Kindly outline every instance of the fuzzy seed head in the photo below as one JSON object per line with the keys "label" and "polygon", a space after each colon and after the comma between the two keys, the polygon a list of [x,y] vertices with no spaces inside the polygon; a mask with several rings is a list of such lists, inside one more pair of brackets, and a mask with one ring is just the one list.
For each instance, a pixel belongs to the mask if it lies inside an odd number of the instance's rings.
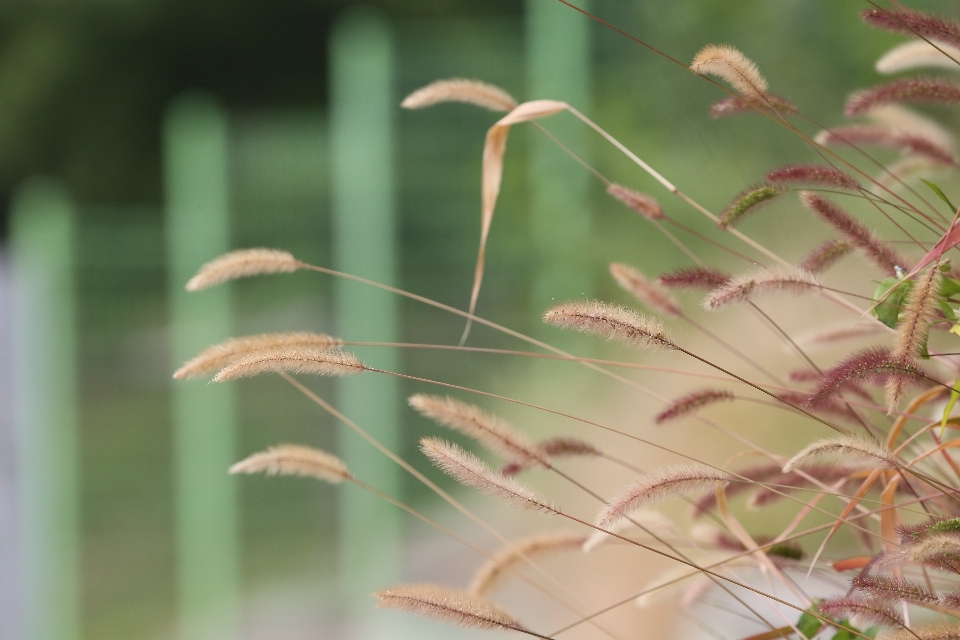
{"label": "fuzzy seed head", "polygon": [[704,308],[711,311],[730,304],[749,301],[756,295],[778,292],[786,292],[800,294],[813,292],[819,290],[820,284],[812,274],[799,268],[795,269],[778,268],[772,269],[764,268],[734,278],[724,285],[711,292],[701,303]]}
{"label": "fuzzy seed head", "polygon": [[254,376],[281,370],[291,373],[299,373],[338,377],[361,373],[367,369],[354,354],[348,352],[312,346],[305,347],[288,345],[271,347],[252,352],[227,365],[214,376],[212,382],[221,382]]}
{"label": "fuzzy seed head", "polygon": [[294,272],[304,265],[288,252],[274,249],[256,248],[229,252],[202,266],[196,275],[189,280],[186,286],[187,291],[198,291],[239,278],[266,274]]}
{"label": "fuzzy seed head", "polygon": [[180,367],[173,375],[174,379],[190,379],[214,374],[227,365],[248,354],[278,347],[310,347],[329,348],[342,346],[343,341],[328,335],[309,332],[286,332],[284,333],[268,333],[231,338],[225,341],[209,347]]}
{"label": "fuzzy seed head", "polygon": [[655,417],[655,423],[660,424],[697,411],[705,406],[721,402],[734,400],[735,396],[730,391],[714,389],[702,389],[673,400],[668,406]]}
{"label": "fuzzy seed head", "polygon": [[437,438],[423,438],[420,442],[422,452],[439,468],[462,483],[523,509],[551,512],[556,511],[552,505],[512,478],[492,469],[474,455],[453,444]]}
{"label": "fuzzy seed head", "polygon": [[779,185],[808,185],[856,191],[859,187],[858,182],[852,177],[842,171],[832,167],[812,164],[795,164],[776,169],[767,174],[766,180],[771,183]]}
{"label": "fuzzy seed head", "polygon": [[729,282],[731,277],[717,270],[700,267],[686,268],[663,274],[658,278],[658,282],[665,287],[679,289],[699,289],[712,290]]}
{"label": "fuzzy seed head", "polygon": [[850,253],[854,248],[852,244],[845,240],[828,240],[817,247],[801,262],[800,267],[803,270],[813,274],[820,274],[832,266],[842,258]]}
{"label": "fuzzy seed head", "polygon": [[234,474],[242,473],[246,474],[263,473],[270,475],[296,475],[316,478],[333,484],[352,479],[344,463],[338,458],[326,452],[306,446],[287,444],[281,444],[252,455],[230,467],[229,473]]}
{"label": "fuzzy seed head", "polygon": [[507,112],[518,106],[517,101],[503,89],[491,84],[471,79],[454,78],[435,81],[417,90],[407,96],[400,105],[407,109],[420,109],[441,103],[454,102],[469,103],[492,111]]}
{"label": "fuzzy seed head", "polygon": [[[611,533],[621,535],[631,529],[640,528],[662,537],[667,536],[672,536],[676,537],[680,535],[673,522],[659,511],[648,509],[639,509],[631,514],[629,519],[623,518],[607,528]],[[583,552],[588,553],[609,542],[617,539],[603,531],[595,530],[582,545]]]}
{"label": "fuzzy seed head", "polygon": [[678,348],[668,336],[659,320],[648,317],[622,306],[596,301],[573,301],[557,305],[547,310],[544,315],[544,322],[559,327],[597,335],[608,340],[616,340],[639,348],[674,350]]}
{"label": "fuzzy seed head", "polygon": [[768,87],[766,80],[762,77],[755,63],[748,59],[737,49],[728,45],[709,45],[698,51],[691,64],[691,70],[700,75],[713,75],[726,81],[745,99],[761,102],[765,99]]}
{"label": "fuzzy seed head", "polygon": [[819,218],[836,229],[847,241],[858,249],[887,275],[896,275],[896,267],[905,267],[907,263],[895,252],[879,240],[873,232],[833,202],[813,192],[801,192],[800,197],[802,204]]}
{"label": "fuzzy seed head", "polygon": [[781,186],[769,184],[761,184],[749,187],[737,195],[728,205],[721,215],[719,223],[720,228],[725,229],[736,225],[744,216],[757,210],[773,201],[784,193],[785,189]]}
{"label": "fuzzy seed head", "polygon": [[890,32],[911,36],[916,36],[944,44],[960,46],[960,25],[953,21],[917,11],[897,6],[893,8],[876,8],[864,11],[862,15],[863,21],[870,26]]}
{"label": "fuzzy seed head", "polygon": [[820,464],[834,462],[843,462],[845,466],[868,470],[897,468],[892,453],[875,442],[858,436],[849,436],[845,435],[835,438],[819,440],[806,447],[787,462],[783,468],[783,473],[789,473],[796,469],[801,469],[813,464]]}
{"label": "fuzzy seed head", "polygon": [[442,425],[467,435],[494,452],[509,458],[518,458],[526,464],[537,463],[545,464],[545,458],[534,443],[504,420],[477,407],[452,398],[423,394],[415,394],[408,399],[408,404],[422,415]]}
{"label": "fuzzy seed head", "polygon": [[862,382],[885,383],[891,378],[898,378],[906,382],[920,382],[924,376],[922,371],[915,363],[894,358],[889,349],[874,347],[859,351],[842,361],[833,368],[825,372],[820,382],[811,394],[807,404],[808,407],[815,408],[846,389],[851,382]]}
{"label": "fuzzy seed head", "polygon": [[931,77],[912,77],[892,81],[852,94],[846,103],[845,114],[849,117],[862,115],[879,106],[893,104],[916,103],[948,106],[960,103],[960,85],[944,79]]}
{"label": "fuzzy seed head", "polygon": [[868,574],[857,576],[850,581],[853,589],[863,592],[869,596],[884,599],[890,599],[923,606],[937,603],[938,597],[925,586],[919,583],[899,578],[893,578],[880,575],[873,575]]}
{"label": "fuzzy seed head", "polygon": [[418,584],[396,586],[374,593],[373,597],[377,599],[379,607],[409,612],[444,622],[450,622],[466,628],[513,630],[520,630],[524,628],[507,613],[485,600],[467,593],[437,585]]}
{"label": "fuzzy seed head", "polygon": [[659,472],[645,475],[640,478],[607,504],[596,517],[597,526],[605,528],[628,516],[640,507],[655,501],[675,496],[696,497],[726,486],[730,480],[730,476],[726,472],[699,464],[667,468]]}
{"label": "fuzzy seed head", "polygon": [[767,111],[771,109],[780,115],[785,116],[795,115],[798,111],[797,107],[785,99],[772,93],[767,93],[763,100],[753,100],[738,96],[729,96],[713,104],[709,113],[710,117],[716,119],[759,111]]}
{"label": "fuzzy seed head", "polygon": [[676,316],[682,315],[682,310],[676,299],[666,290],[655,282],[649,280],[637,269],[621,263],[612,263],[609,268],[611,274],[621,288],[630,293],[641,303],[654,311],[669,315]]}
{"label": "fuzzy seed head", "polygon": [[936,264],[929,268],[908,293],[892,355],[896,359],[912,360],[918,357],[926,341],[930,326],[939,316],[939,293],[943,275]]}
{"label": "fuzzy seed head", "polygon": [[[955,163],[952,149],[952,141],[941,136],[932,135],[929,131],[904,131],[887,126],[867,125],[852,125],[821,131],[815,138],[816,142],[825,146],[877,146],[896,150],[911,156],[919,156],[940,165],[951,165]],[[872,112],[871,116],[877,113],[889,111],[895,107],[879,107]]]}
{"label": "fuzzy seed head", "polygon": [[587,538],[582,533],[564,532],[548,532],[533,535],[523,539],[515,541],[495,555],[476,572],[470,586],[469,591],[473,596],[484,597],[498,586],[506,575],[531,559],[562,551],[580,548]]}
{"label": "fuzzy seed head", "polygon": [[610,183],[607,188],[607,193],[621,202],[648,220],[662,220],[665,216],[662,207],[655,198],[646,194],[636,191],[624,186],[614,183]]}
{"label": "fuzzy seed head", "polygon": [[855,615],[858,619],[889,627],[904,627],[903,617],[889,604],[883,600],[876,598],[865,598],[853,596],[824,599],[819,605],[820,612],[838,619]]}

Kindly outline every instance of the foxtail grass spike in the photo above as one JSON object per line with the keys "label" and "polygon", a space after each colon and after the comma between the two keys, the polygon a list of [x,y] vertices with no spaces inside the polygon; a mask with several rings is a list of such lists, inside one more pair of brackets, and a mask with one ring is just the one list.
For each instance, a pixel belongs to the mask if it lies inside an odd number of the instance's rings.
{"label": "foxtail grass spike", "polygon": [[507,547],[495,555],[486,563],[479,568],[472,580],[468,592],[475,596],[483,597],[495,589],[507,574],[530,559],[567,550],[579,549],[587,538],[583,533],[563,532],[547,532],[530,536],[513,542]]}
{"label": "foxtail grass spike", "polygon": [[214,376],[213,382],[222,382],[259,375],[263,373],[271,373],[280,370],[288,372],[338,377],[362,373],[366,368],[353,353],[316,347],[278,346],[253,352],[227,365]]}
{"label": "foxtail grass spike", "polygon": [[256,248],[229,252],[202,266],[196,275],[191,278],[186,285],[186,291],[198,291],[236,279],[266,274],[289,273],[299,269],[304,265],[288,252],[274,249]]}
{"label": "foxtail grass spike", "polygon": [[721,214],[719,226],[724,229],[735,226],[745,216],[768,204],[783,194],[786,190],[779,186],[770,184],[761,184],[747,188],[735,197]]}
{"label": "foxtail grass spike", "polygon": [[651,196],[631,189],[627,187],[614,183],[610,183],[607,187],[607,193],[648,220],[659,220],[664,219],[665,215],[661,206],[657,200]]}
{"label": "foxtail grass spike", "polygon": [[640,507],[655,501],[675,496],[696,497],[726,486],[731,477],[725,472],[699,464],[669,468],[643,476],[629,486],[602,509],[595,521],[598,526],[605,528],[628,516]]}
{"label": "foxtail grass spike", "polygon": [[873,27],[898,34],[924,38],[939,43],[960,46],[960,24],[940,17],[899,6],[892,7],[868,9],[861,14],[865,23]]}
{"label": "foxtail grass spike", "polygon": [[812,464],[821,464],[831,462],[841,462],[846,466],[856,467],[869,470],[880,469],[894,469],[896,465],[891,452],[882,447],[874,441],[857,436],[839,436],[835,438],[816,441],[799,452],[784,465],[782,473],[789,473],[797,469],[802,469]]}
{"label": "foxtail grass spike", "polygon": [[648,280],[641,272],[634,268],[621,263],[611,263],[609,269],[611,274],[620,287],[632,295],[641,303],[653,311],[673,316],[682,315],[682,310],[678,302],[672,295],[656,282]]}
{"label": "foxtail grass spike", "polygon": [[855,191],[859,188],[859,184],[854,178],[840,170],[827,166],[811,164],[795,164],[776,169],[769,172],[766,177],[767,182],[779,185],[802,185],[817,186]]}
{"label": "foxtail grass spike", "polygon": [[673,400],[664,410],[657,414],[654,420],[657,425],[693,413],[706,406],[720,402],[734,400],[735,396],[727,390],[709,389],[702,389]]}
{"label": "foxtail grass spike", "polygon": [[828,240],[816,247],[799,265],[801,269],[815,275],[822,273],[828,269],[845,256],[849,254],[854,248],[852,244],[845,240]]}
{"label": "foxtail grass spike", "polygon": [[900,578],[866,574],[857,576],[851,580],[851,588],[877,598],[888,599],[905,602],[922,606],[937,603],[939,598],[923,584]]}
{"label": "foxtail grass spike", "polygon": [[729,282],[731,278],[726,274],[717,270],[701,267],[685,268],[663,274],[658,278],[658,282],[665,287],[675,289],[687,289],[712,290]]}
{"label": "foxtail grass spike", "polygon": [[668,336],[659,320],[650,318],[625,307],[613,305],[598,301],[573,301],[554,306],[546,311],[543,319],[547,324],[596,335],[608,340],[616,340],[632,346],[649,349],[674,350],[678,348]]}
{"label": "foxtail grass spike", "polygon": [[452,398],[423,394],[416,394],[408,398],[408,404],[422,415],[442,425],[467,435],[492,451],[508,458],[518,458],[526,464],[535,463],[544,464],[545,458],[532,441],[504,420],[477,407]]}
{"label": "foxtail grass spike", "polygon": [[419,89],[408,95],[401,103],[401,107],[408,109],[419,109],[442,103],[453,102],[469,103],[492,111],[505,112],[513,110],[519,103],[508,93],[495,85],[471,79],[454,78],[438,80]]}
{"label": "foxtail grass spike", "polygon": [[484,599],[443,586],[426,584],[396,586],[371,594],[377,599],[379,607],[403,611],[445,622],[453,623],[465,628],[515,630],[523,630],[522,626],[507,613]]}
{"label": "foxtail grass spike", "polygon": [[904,627],[904,621],[902,617],[889,603],[877,598],[861,598],[854,596],[826,598],[818,605],[820,612],[835,618],[843,618],[853,616],[872,623],[890,627]]}
{"label": "foxtail grass spike", "polygon": [[437,438],[423,438],[420,442],[422,452],[440,469],[464,484],[470,486],[513,505],[524,509],[551,512],[555,512],[555,507],[526,487],[516,481],[489,467],[477,457],[456,445]]}
{"label": "foxtail grass spike", "polygon": [[784,98],[768,92],[763,100],[752,100],[739,96],[729,96],[714,103],[711,107],[709,113],[710,117],[716,119],[757,112],[758,109],[762,111],[772,109],[777,113],[783,116],[795,115],[798,111],[796,106]]}
{"label": "foxtail grass spike", "polygon": [[782,292],[801,294],[815,292],[821,286],[812,274],[801,269],[776,268],[772,269],[764,268],[733,278],[727,283],[708,294],[701,303],[704,308],[712,311],[731,304],[750,301],[755,295]]}
{"label": "foxtail grass spike", "polygon": [[914,363],[894,358],[888,348],[872,347],[855,353],[847,358],[831,369],[825,372],[820,382],[811,394],[807,406],[814,408],[845,390],[845,386],[852,382],[886,383],[890,377],[902,378],[906,382],[920,382],[924,377],[922,370]]}
{"label": "foxtail grass spike", "polygon": [[712,75],[727,81],[743,97],[748,100],[761,101],[766,97],[768,86],[766,81],[761,75],[755,63],[750,60],[734,47],[727,45],[708,45],[699,51],[694,58],[690,66],[691,70],[700,75]]}
{"label": "foxtail grass spike", "polygon": [[352,479],[346,466],[339,458],[323,451],[302,445],[282,444],[252,455],[230,467],[229,472],[233,474],[244,473],[244,474],[263,473],[270,475],[296,475],[316,478],[334,484]]}
{"label": "foxtail grass spike", "polygon": [[288,332],[284,333],[266,333],[232,338],[207,348],[179,368],[172,376],[176,379],[188,379],[212,375],[227,365],[248,354],[278,347],[317,347],[326,349],[342,346],[343,341],[328,335],[309,332]]}
{"label": "foxtail grass spike", "polygon": [[960,103],[960,85],[948,80],[932,77],[915,77],[896,80],[853,93],[847,101],[844,113],[849,117],[862,115],[877,107],[892,104],[906,104],[911,103],[950,106]]}

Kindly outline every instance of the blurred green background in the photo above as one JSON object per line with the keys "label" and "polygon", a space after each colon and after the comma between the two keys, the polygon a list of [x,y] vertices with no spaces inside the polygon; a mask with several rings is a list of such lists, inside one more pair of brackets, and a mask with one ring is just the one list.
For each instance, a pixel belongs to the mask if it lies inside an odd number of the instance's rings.
{"label": "blurred green background", "polygon": [[[178,457],[187,446],[207,472],[227,478],[217,451],[235,460],[277,442],[302,442],[338,451],[348,447],[335,422],[278,379],[249,380],[224,393],[193,382],[176,392],[170,377],[198,316],[216,318],[210,341],[258,331],[307,330],[337,332],[346,339],[455,344],[462,320],[405,300],[386,302],[314,273],[240,282],[220,298],[177,306],[182,277],[226,249],[255,246],[281,247],[310,262],[360,273],[381,263],[396,286],[459,308],[466,308],[478,240],[480,157],[484,132],[498,116],[461,104],[408,113],[397,106],[404,95],[438,77],[473,77],[499,84],[520,99],[567,98],[683,189],[715,211],[773,165],[813,159],[801,141],[759,116],[711,122],[706,109],[721,96],[713,86],[553,0],[511,1],[394,0],[358,7],[332,0],[11,0],[0,5],[0,235],[21,268],[49,269],[64,289],[30,290],[28,299],[49,292],[54,303],[16,298],[5,249],[4,330],[18,342],[18,326],[39,344],[23,370],[22,343],[6,345],[0,401],[0,479],[3,498],[0,639],[261,638],[351,637],[358,634],[339,609],[372,612],[373,603],[343,605],[338,592],[358,593],[398,577],[417,574],[419,525],[387,515],[383,531],[345,529],[352,513],[329,487],[297,480],[226,479],[222,495],[236,502],[207,515],[226,518],[227,538],[212,541],[230,566],[207,586],[227,589],[240,610],[213,615],[205,632],[184,623],[183,535],[181,507],[192,490],[177,479]],[[539,327],[538,316],[551,300],[591,295],[623,300],[606,274],[608,261],[631,261],[652,274],[685,264],[683,255],[604,193],[600,184],[532,130],[519,127],[510,139],[501,201],[493,229],[478,314],[526,333],[557,338]],[[590,0],[595,14],[686,62],[707,42],[733,43],[759,64],[772,86],[820,124],[839,123],[846,93],[877,81],[872,61],[900,39],[861,27],[857,13],[868,5],[854,0],[645,1]],[[418,376],[543,400],[563,398],[576,383],[520,360],[369,347],[363,356]],[[72,610],[58,601],[30,605],[23,523],[38,506],[22,498],[37,473],[67,495],[48,549],[74,545],[75,575],[66,564],[46,569],[67,593],[75,583],[76,607],[58,632],[31,632],[32,617]],[[709,233],[710,226],[565,113],[543,123],[611,179],[655,194],[674,217]],[[364,393],[378,394],[398,450],[421,468],[415,442],[433,429],[404,408],[403,397],[426,387],[409,382],[354,392],[322,380],[312,387],[349,405]],[[71,385],[75,385],[75,418],[45,414],[55,429],[71,429],[44,461],[18,452],[17,403],[69,407]],[[200,407],[216,394],[233,415],[205,452],[203,437],[186,445],[176,437],[176,393],[188,393]],[[384,471],[371,452],[356,468],[418,507],[435,504],[411,479]],[[771,215],[754,221],[750,231],[790,258],[804,254],[784,220]],[[208,195],[223,211],[227,226],[196,226],[190,209],[171,230],[173,202],[185,192],[187,210]],[[208,161],[177,160],[178,122],[218,147]],[[395,555],[344,570],[343,557],[364,563],[356,547],[379,545]],[[384,209],[349,235],[350,203]],[[517,343],[477,327],[470,343],[517,349]],[[199,588],[194,616],[220,599]],[[47,222],[49,211],[67,211],[68,228]],[[913,2],[917,8],[950,12],[949,2]],[[172,237],[192,246],[178,264]],[[386,263],[374,237],[396,252]],[[693,248],[710,256],[711,247],[692,239]],[[357,302],[352,322],[343,300]]]}

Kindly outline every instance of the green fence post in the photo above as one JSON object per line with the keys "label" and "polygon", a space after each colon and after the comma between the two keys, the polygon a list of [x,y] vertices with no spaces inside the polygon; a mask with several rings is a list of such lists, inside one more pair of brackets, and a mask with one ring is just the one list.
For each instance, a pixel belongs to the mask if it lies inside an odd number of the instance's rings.
{"label": "green fence post", "polygon": [[[233,386],[185,380],[173,385],[172,404],[179,615],[182,640],[237,639],[240,635],[239,584],[239,539],[236,484],[226,471],[236,459],[236,422]],[[189,295],[183,286],[202,264],[230,249],[227,159],[227,120],[218,105],[209,97],[194,95],[179,99],[167,113],[164,131],[165,224],[166,228],[172,358],[170,371],[208,345],[221,341],[231,334],[231,302],[229,285]]]}
{"label": "green fence post", "polygon": [[[376,13],[358,10],[339,19],[331,40],[331,175],[334,261],[337,269],[388,284],[396,283],[395,219],[393,153],[393,114],[397,107],[393,89],[393,58],[391,30],[385,20]],[[399,575],[400,522],[398,512],[377,498],[345,486],[340,512],[341,582],[349,598],[348,605],[371,610],[368,593]],[[395,451],[400,443],[398,412],[402,410],[397,379],[381,375],[361,375],[338,381],[338,400],[342,411]],[[351,282],[337,282],[336,299],[340,336],[349,340],[397,341],[399,305],[395,296]],[[357,475],[386,492],[397,496],[400,484],[396,465],[390,464],[352,433],[343,432],[339,452]],[[398,357],[392,349],[361,351],[361,357],[386,370],[397,370]]]}
{"label": "green fence post", "polygon": [[[531,231],[538,256],[538,271],[535,277],[533,299],[536,311],[542,311],[552,303],[591,295],[589,262],[582,258],[589,252],[584,244],[590,236],[591,210],[589,199],[590,175],[543,135],[531,129],[532,143],[529,177],[531,200]],[[581,14],[553,0],[526,0],[526,51],[528,99],[554,99],[566,101],[588,115],[591,107],[590,70],[590,21]],[[590,134],[584,125],[566,113],[542,121],[543,125],[583,157],[590,143]],[[589,6],[581,2],[577,5],[589,10]]]}
{"label": "green fence post", "polygon": [[14,359],[14,383],[16,403],[18,484],[23,525],[20,540],[22,546],[25,614],[23,620],[25,640],[77,640],[80,636],[80,548],[75,275],[75,248],[76,226],[74,206],[60,185],[47,179],[34,179],[23,185],[13,198],[11,228],[12,265],[16,300]]}

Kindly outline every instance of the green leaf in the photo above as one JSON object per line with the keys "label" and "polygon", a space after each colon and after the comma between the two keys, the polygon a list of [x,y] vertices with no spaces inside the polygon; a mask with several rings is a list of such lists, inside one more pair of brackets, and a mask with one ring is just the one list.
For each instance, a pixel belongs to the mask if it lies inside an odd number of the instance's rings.
{"label": "green leaf", "polygon": [[[899,318],[904,300],[914,284],[910,280],[902,281],[892,276],[881,281],[873,296],[875,307],[870,311],[872,315],[889,327],[896,328],[899,323]],[[882,302],[876,302],[883,298]]]}
{"label": "green leaf", "polygon": [[940,433],[941,437],[945,428],[950,415],[960,396],[960,389],[957,388],[960,382],[959,378],[952,389],[949,401],[944,409],[942,416]]}
{"label": "green leaf", "polygon": [[936,195],[950,207],[952,215],[957,212],[957,207],[953,205],[949,199],[937,185],[927,180],[921,178],[921,181],[925,183]]}
{"label": "green leaf", "polygon": [[960,293],[960,281],[952,278],[944,277],[942,281],[939,294],[945,298],[949,298]]}
{"label": "green leaf", "polygon": [[[819,632],[823,625],[823,622],[818,618],[808,612],[804,612],[801,616],[796,626],[799,631],[808,639],[812,638]],[[816,609],[816,604],[814,604],[812,608]]]}

